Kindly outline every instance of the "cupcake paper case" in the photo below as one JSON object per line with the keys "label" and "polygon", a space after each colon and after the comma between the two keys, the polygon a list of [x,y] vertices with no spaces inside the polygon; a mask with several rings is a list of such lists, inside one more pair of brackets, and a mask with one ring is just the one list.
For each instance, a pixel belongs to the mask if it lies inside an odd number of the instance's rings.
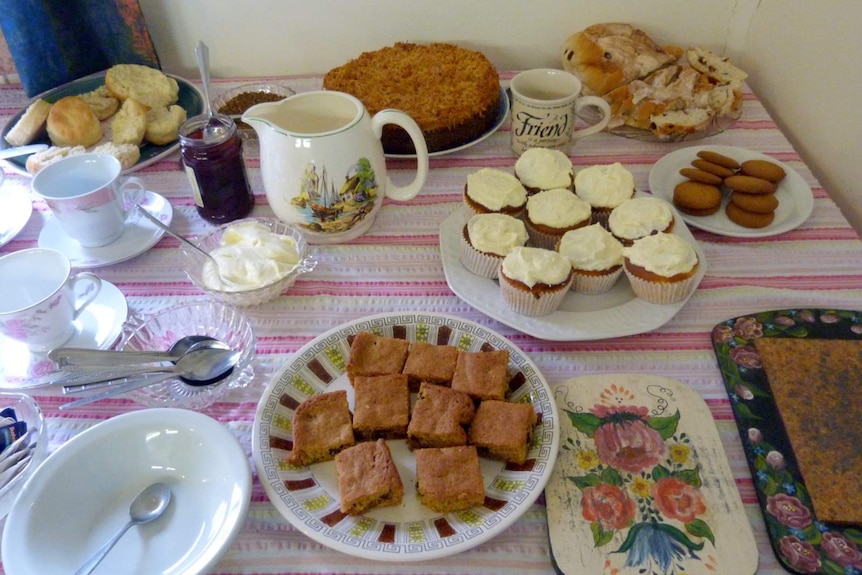
{"label": "cupcake paper case", "polygon": [[685,299],[696,285],[696,274],[699,264],[698,256],[693,246],[684,239],[674,234],[658,233],[635,241],[632,246],[623,248],[625,273],[636,296],[651,303],[664,304],[674,303]]}
{"label": "cupcake paper case", "polygon": [[499,274],[501,295],[508,308],[516,313],[527,316],[540,316],[550,314],[558,309],[571,285],[573,276],[571,265],[567,258],[554,251],[530,247],[516,247],[503,259]]}

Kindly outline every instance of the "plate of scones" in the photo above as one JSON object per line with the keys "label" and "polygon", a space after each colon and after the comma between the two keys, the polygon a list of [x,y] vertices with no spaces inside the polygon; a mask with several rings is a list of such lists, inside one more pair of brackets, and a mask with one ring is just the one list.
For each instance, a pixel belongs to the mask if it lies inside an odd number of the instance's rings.
{"label": "plate of scones", "polygon": [[474,547],[500,534],[531,506],[542,491],[553,469],[559,446],[559,422],[552,392],[536,366],[522,351],[499,334],[471,321],[434,313],[405,312],[376,315],[357,319],[324,333],[301,348],[270,382],[257,407],[252,437],[255,465],[264,490],[279,512],[298,530],[321,544],[353,556],[384,561],[417,561],[448,556]]}

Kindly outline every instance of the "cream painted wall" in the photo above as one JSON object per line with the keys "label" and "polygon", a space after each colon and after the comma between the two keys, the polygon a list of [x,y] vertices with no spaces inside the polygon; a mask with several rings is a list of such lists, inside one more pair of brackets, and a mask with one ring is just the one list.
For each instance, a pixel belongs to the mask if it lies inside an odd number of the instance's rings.
{"label": "cream painted wall", "polygon": [[862,126],[862,113],[853,96],[862,93],[862,74],[857,60],[862,53],[862,3],[857,0],[671,0],[365,0],[253,0],[239,3],[234,0],[140,0],[165,71],[193,78],[198,77],[193,48],[199,39],[208,44],[214,77],[246,77],[322,73],[362,52],[401,41],[449,41],[484,52],[500,70],[559,65],[558,46],[567,35],[598,21],[628,21],[640,27],[661,42],[685,45],[694,41],[731,57],[750,73],[749,81],[827,190],[862,235],[862,140],[857,132]]}

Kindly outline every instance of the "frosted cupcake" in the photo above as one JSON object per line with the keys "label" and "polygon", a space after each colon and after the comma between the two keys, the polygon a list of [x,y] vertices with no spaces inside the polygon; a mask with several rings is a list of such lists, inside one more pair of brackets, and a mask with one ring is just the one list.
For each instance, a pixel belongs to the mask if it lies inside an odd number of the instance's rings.
{"label": "frosted cupcake", "polygon": [[670,233],[675,225],[675,219],[670,204],[659,198],[648,196],[642,196],[626,200],[611,211],[608,221],[608,230],[626,246],[630,246],[637,239],[660,232]]}
{"label": "frosted cupcake", "polygon": [[574,179],[575,187],[575,193],[590,204],[593,210],[593,222],[597,222],[606,227],[611,211],[625,201],[634,197],[635,192],[634,179],[630,171],[618,162],[610,165],[597,165],[588,167],[578,171]]}
{"label": "frosted cupcake", "polygon": [[499,273],[501,295],[507,307],[516,313],[528,316],[540,316],[549,314],[558,309],[571,285],[572,279],[572,268],[568,259],[557,252],[533,247],[516,247],[504,257]]}
{"label": "frosted cupcake", "polygon": [[527,198],[525,217],[526,227],[532,246],[553,250],[565,232],[591,224],[591,207],[587,202],[579,198],[569,189],[556,188],[551,190],[542,191]]}
{"label": "frosted cupcake", "polygon": [[461,247],[460,260],[466,269],[479,276],[494,279],[498,278],[498,270],[504,256],[508,254],[513,248],[525,245],[528,237],[524,222],[519,219],[503,214],[493,213],[489,214],[478,214],[471,217],[463,228],[461,239]]}
{"label": "frosted cupcake", "polygon": [[594,295],[609,291],[623,272],[623,246],[612,234],[599,224],[594,224],[570,231],[563,235],[557,247],[557,251],[569,259],[573,269],[573,281],[571,289],[579,293]]}
{"label": "frosted cupcake", "polygon": [[574,181],[574,172],[571,160],[563,153],[557,150],[538,148],[532,148],[525,151],[516,161],[514,169],[515,175],[524,187],[529,195],[545,190],[560,188],[573,189]]}
{"label": "frosted cupcake", "polygon": [[467,176],[463,198],[465,204],[474,214],[491,213],[501,213],[512,216],[518,217],[523,214],[527,195],[526,191],[519,181],[510,173],[492,168],[483,168]]}
{"label": "frosted cupcake", "polygon": [[623,248],[624,264],[625,273],[636,296],[652,303],[667,304],[684,300],[695,287],[696,273],[700,264],[695,249],[689,242],[677,235],[662,232],[636,240],[631,246]]}

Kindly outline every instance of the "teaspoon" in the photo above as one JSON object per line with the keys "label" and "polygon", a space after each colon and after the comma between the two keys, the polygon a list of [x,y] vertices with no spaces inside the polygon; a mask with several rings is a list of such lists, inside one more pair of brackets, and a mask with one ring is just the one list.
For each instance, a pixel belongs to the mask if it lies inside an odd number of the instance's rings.
{"label": "teaspoon", "polygon": [[48,353],[48,358],[58,363],[61,368],[83,366],[117,366],[141,363],[149,363],[161,361],[176,361],[190,351],[202,348],[211,348],[228,349],[228,345],[210,336],[200,335],[189,335],[181,338],[174,343],[168,351],[108,350],[97,350],[85,348],[73,348],[67,347],[57,348]]}

